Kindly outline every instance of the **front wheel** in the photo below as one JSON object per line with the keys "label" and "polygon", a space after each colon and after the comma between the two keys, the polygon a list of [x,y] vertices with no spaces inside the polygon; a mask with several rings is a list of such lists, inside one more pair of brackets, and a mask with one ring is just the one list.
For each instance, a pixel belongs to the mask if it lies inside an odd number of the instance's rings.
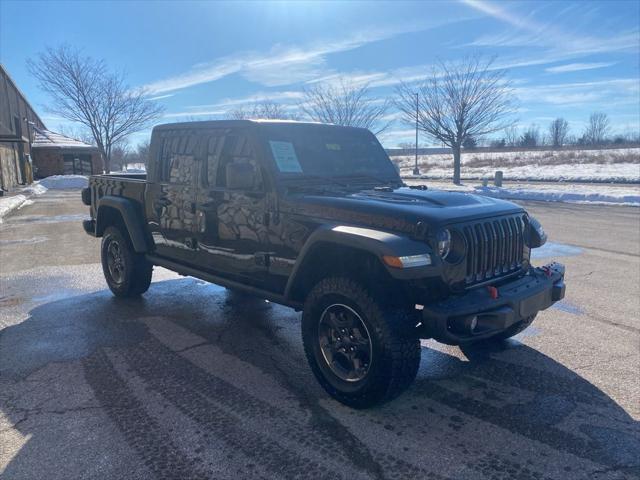
{"label": "front wheel", "polygon": [[420,343],[411,317],[401,309],[387,307],[356,280],[341,277],[323,279],[311,290],[305,302],[302,323],[302,333],[305,352],[312,371],[323,388],[338,401],[355,408],[365,408],[393,399],[405,390],[414,380],[418,370],[420,359]]}
{"label": "front wheel", "polygon": [[106,229],[103,236],[101,248],[101,259],[104,275],[107,283],[113,294],[119,297],[128,297],[137,296],[147,291],[151,282],[153,266],[145,259],[144,255],[135,252],[127,235],[114,225]]}

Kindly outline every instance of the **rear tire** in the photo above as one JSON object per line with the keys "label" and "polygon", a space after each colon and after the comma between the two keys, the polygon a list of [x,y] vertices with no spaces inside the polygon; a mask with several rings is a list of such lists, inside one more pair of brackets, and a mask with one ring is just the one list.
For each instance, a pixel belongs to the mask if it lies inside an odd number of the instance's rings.
{"label": "rear tire", "polygon": [[319,383],[333,398],[346,405],[356,408],[365,408],[386,402],[400,395],[414,380],[420,364],[420,345],[413,319],[403,310],[386,306],[371,294],[360,282],[344,277],[332,277],[320,281],[309,293],[305,302],[302,321],[302,334],[306,356],[310,366]]}
{"label": "rear tire", "polygon": [[146,260],[143,254],[135,253],[127,234],[116,226],[110,226],[105,231],[102,239],[101,252],[101,260],[104,274],[107,284],[114,295],[120,297],[132,297],[140,295],[148,290],[152,277],[153,265]]}

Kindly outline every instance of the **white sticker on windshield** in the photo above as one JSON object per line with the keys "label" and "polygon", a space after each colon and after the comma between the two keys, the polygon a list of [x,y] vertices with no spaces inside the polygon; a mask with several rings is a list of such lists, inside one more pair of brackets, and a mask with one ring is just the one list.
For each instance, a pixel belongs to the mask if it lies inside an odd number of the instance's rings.
{"label": "white sticker on windshield", "polygon": [[302,169],[297,158],[293,144],[289,142],[277,141],[269,141],[269,142],[273,156],[277,164],[279,171],[285,173],[302,173]]}

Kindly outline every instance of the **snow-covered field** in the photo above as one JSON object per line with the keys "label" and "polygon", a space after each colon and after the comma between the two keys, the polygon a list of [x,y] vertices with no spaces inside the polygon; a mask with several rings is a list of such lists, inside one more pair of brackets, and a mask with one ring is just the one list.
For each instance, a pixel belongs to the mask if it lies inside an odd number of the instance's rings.
{"label": "snow-covered field", "polygon": [[[505,179],[520,181],[573,181],[640,182],[640,148],[623,148],[619,149],[539,151],[504,152],[475,152],[462,154],[462,179],[493,178],[497,170],[503,171]],[[433,179],[444,179],[452,177],[453,163],[451,154],[419,155],[418,160],[421,176]],[[416,157],[408,156],[398,156],[391,159],[399,165],[401,175],[411,177]]]}
{"label": "snow-covered field", "polygon": [[612,205],[640,206],[640,186],[633,185],[571,184],[560,183],[556,184],[528,184],[524,183],[506,184],[501,188],[493,186],[484,187],[475,182],[465,182],[460,186],[453,185],[450,181],[420,180],[404,180],[409,184],[426,184],[429,188],[453,191],[462,191],[490,197],[514,200],[529,200],[555,202],[582,203]]}

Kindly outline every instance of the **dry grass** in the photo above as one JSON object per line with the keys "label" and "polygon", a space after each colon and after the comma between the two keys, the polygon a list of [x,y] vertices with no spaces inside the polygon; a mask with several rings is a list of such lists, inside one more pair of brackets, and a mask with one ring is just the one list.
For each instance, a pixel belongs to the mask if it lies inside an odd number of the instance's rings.
{"label": "dry grass", "polygon": [[[552,151],[494,152],[487,152],[463,153],[462,158],[463,166],[469,168],[481,168],[486,167],[501,168],[536,165],[543,166],[593,164],[614,164],[633,163],[640,164],[640,148],[628,148],[624,149]],[[437,168],[452,165],[453,161],[451,154],[434,154],[432,155],[420,155],[419,160],[420,167],[426,169]],[[413,165],[414,157],[405,156],[391,158],[403,168],[408,168]]]}

